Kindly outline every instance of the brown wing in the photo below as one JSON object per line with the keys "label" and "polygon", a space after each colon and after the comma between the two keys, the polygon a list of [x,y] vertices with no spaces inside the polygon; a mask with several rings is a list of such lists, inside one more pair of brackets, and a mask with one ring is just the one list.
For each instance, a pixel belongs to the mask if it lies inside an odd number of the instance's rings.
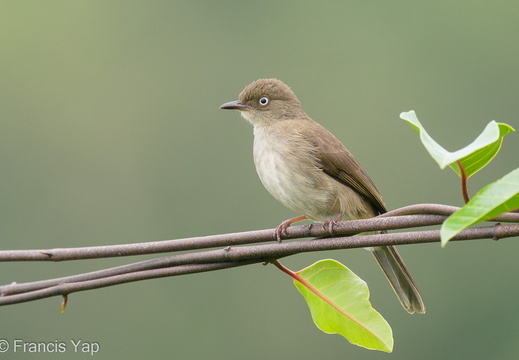
{"label": "brown wing", "polygon": [[318,151],[317,155],[321,161],[323,171],[330,176],[347,186],[354,189],[368,200],[379,213],[383,213],[387,211],[383,199],[370,178],[350,152],[344,147],[345,146],[323,127],[318,124],[318,126],[314,134],[313,142],[316,146]]}

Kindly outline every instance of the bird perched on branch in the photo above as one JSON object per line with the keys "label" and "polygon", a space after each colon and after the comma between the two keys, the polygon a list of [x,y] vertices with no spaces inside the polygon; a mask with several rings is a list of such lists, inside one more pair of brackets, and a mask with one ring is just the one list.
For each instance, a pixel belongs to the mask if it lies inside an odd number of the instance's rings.
{"label": "bird perched on branch", "polygon": [[[286,230],[292,223],[306,219],[325,222],[331,228],[335,222],[340,220],[370,218],[386,212],[386,207],[380,194],[372,181],[354,157],[338,139],[322,126],[314,121],[304,112],[299,101],[290,88],[278,79],[260,79],[245,87],[238,100],[222,104],[219,108],[237,110],[254,126],[254,161],[258,175],[266,189],[281,203],[301,216],[282,222],[276,229],[276,236],[279,242]],[[372,253],[384,272],[404,309],[410,313],[425,313],[425,307],[421,296],[408,270],[394,246],[370,248]]]}

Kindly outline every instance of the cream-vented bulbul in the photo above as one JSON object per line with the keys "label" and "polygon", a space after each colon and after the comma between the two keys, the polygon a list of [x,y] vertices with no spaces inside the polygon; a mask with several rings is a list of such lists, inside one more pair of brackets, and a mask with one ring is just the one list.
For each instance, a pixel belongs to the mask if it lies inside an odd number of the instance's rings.
{"label": "cream-vented bulbul", "polygon": [[[254,126],[254,161],[258,175],[266,189],[281,203],[301,216],[283,222],[276,228],[276,235],[279,241],[286,228],[295,222],[306,219],[325,222],[332,226],[334,221],[342,220],[371,218],[387,211],[382,198],[372,181],[354,157],[338,139],[322,126],[314,121],[304,112],[299,101],[290,88],[278,79],[260,79],[245,87],[238,100],[222,104],[219,109],[236,109]],[[369,248],[381,267],[405,310],[411,313],[425,313],[425,306],[418,290],[402,259],[394,246]]]}

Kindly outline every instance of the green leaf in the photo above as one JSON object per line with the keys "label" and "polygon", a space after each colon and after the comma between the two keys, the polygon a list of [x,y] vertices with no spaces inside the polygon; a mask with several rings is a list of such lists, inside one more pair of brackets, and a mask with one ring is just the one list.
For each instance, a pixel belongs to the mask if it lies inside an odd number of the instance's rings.
{"label": "green leaf", "polygon": [[442,224],[441,231],[441,240],[442,246],[445,246],[449,240],[465,229],[480,222],[488,220],[500,214],[514,209],[519,208],[519,168],[518,168],[497,181],[488,185],[483,188],[464,206],[459,210],[454,213]]}
{"label": "green leaf", "polygon": [[509,125],[492,121],[487,125],[482,133],[469,145],[455,152],[449,152],[432,139],[417,118],[415,112],[411,110],[412,111],[400,113],[400,118],[408,122],[414,130],[418,133],[423,144],[432,157],[439,165],[442,170],[449,165],[460,177],[461,175],[457,161],[460,161],[466,173],[467,179],[488,164],[500,149],[504,136],[515,130]]}
{"label": "green leaf", "polygon": [[309,287],[294,279],[295,285],[304,297],[310,309],[313,320],[317,327],[326,333],[336,333],[341,335],[353,344],[367,348],[388,352],[392,352],[393,344],[392,331],[388,323],[377,311],[373,309],[369,301],[369,290],[366,283],[342,264],[334,260],[322,260],[296,273],[306,282]]}

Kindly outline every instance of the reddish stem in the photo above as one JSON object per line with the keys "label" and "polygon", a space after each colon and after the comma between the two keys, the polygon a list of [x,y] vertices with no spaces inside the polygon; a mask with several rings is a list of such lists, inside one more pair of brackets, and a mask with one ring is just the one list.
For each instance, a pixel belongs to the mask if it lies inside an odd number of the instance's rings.
{"label": "reddish stem", "polygon": [[301,278],[298,274],[287,268],[282,265],[278,260],[271,261],[271,263],[277,267],[279,269],[287,274],[294,279],[300,282],[306,286],[310,285],[308,284],[307,284],[305,280]]}
{"label": "reddish stem", "polygon": [[462,193],[465,203],[467,203],[470,201],[470,197],[468,192],[467,179],[466,173],[464,168],[461,162],[458,159],[457,163],[459,167],[460,171],[461,179]]}
{"label": "reddish stem", "polygon": [[316,295],[326,302],[331,306],[348,318],[355,323],[362,327],[365,327],[365,325],[360,323],[358,320],[347,313],[336,304],[332,301],[324,296],[324,295],[302,278],[296,273],[285,267],[277,260],[271,261],[271,263],[290,276],[295,280],[296,280],[306,287]]}
{"label": "reddish stem", "polygon": [[[335,308],[340,311],[344,313],[341,309],[337,307],[337,305],[332,302],[321,293],[304,279],[298,275],[298,274],[283,266],[278,260],[271,261],[271,263],[277,267],[279,269],[287,274],[295,280],[299,282],[310,290],[315,294]],[[347,316],[351,318],[351,317],[345,314]]]}
{"label": "reddish stem", "polygon": [[339,308],[335,304],[325,297],[315,288],[311,285],[304,279],[301,277],[295,272],[283,266],[278,260],[271,261],[271,263],[277,267],[279,269],[287,274],[295,280],[299,282],[306,287],[315,294],[335,308],[339,311],[344,312]]}

